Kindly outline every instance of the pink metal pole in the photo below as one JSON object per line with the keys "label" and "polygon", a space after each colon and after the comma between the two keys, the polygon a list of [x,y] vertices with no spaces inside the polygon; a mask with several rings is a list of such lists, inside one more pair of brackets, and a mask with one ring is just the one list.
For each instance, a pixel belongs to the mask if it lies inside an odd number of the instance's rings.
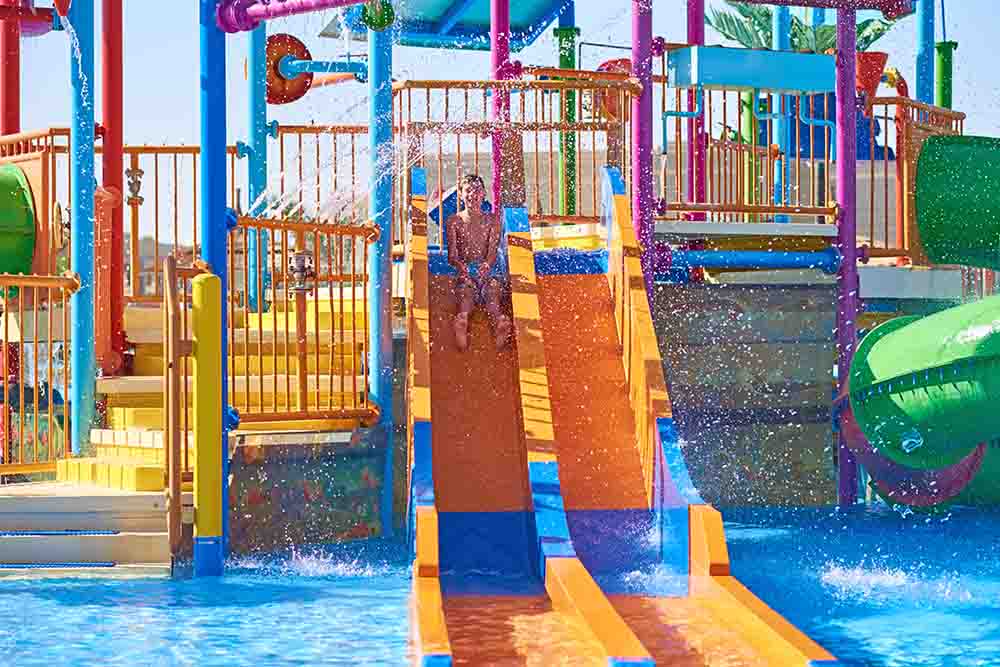
{"label": "pink metal pole", "polygon": [[[693,195],[693,202],[706,202],[706,172],[705,168],[707,143],[705,135],[704,118],[700,117],[688,121],[688,176],[689,190]],[[688,0],[687,11],[687,40],[689,45],[705,45],[705,0]],[[688,95],[688,104],[689,110],[694,110],[696,105],[695,91],[691,91]],[[704,218],[704,214],[699,214],[699,218]]]}
{"label": "pink metal pole", "polygon": [[[837,196],[839,212],[838,243],[842,259],[838,284],[837,342],[838,346],[838,386],[840,395],[847,391],[851,360],[856,346],[856,319],[859,308],[859,275],[857,269],[856,224],[856,113],[858,102],[856,90],[856,11],[852,9],[839,9],[837,31],[836,80],[837,126],[836,140],[837,156]],[[841,433],[838,451],[838,495],[841,506],[856,502],[858,472],[855,458]]]}
{"label": "pink metal pole", "polygon": [[[510,70],[510,0],[491,0],[491,71],[493,80],[503,80],[507,78]],[[493,200],[494,210],[497,215],[502,215],[502,190],[504,156],[503,149],[503,134],[498,127],[492,133]],[[510,93],[506,91],[493,90],[492,118],[495,123],[510,122]]]}
{"label": "pink metal pole", "polygon": [[223,0],[217,11],[217,24],[223,31],[232,33],[253,30],[264,20],[287,17],[317,11],[344,7],[360,4],[366,0]]}
{"label": "pink metal pole", "polygon": [[653,219],[652,100],[652,2],[648,0],[632,0],[632,58],[633,75],[642,86],[642,92],[633,98],[631,118],[633,123],[632,142],[632,208],[633,222],[643,255],[644,271],[648,289],[652,286],[651,260],[654,251],[652,247],[653,233]]}

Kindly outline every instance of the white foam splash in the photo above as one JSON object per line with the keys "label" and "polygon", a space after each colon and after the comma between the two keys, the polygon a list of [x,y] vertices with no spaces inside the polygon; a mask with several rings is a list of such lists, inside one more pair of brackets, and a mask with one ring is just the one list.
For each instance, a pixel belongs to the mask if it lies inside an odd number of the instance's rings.
{"label": "white foam splash", "polygon": [[854,600],[863,599],[867,601],[890,603],[895,601],[918,602],[968,602],[972,600],[972,592],[963,584],[958,573],[944,573],[939,577],[924,578],[915,572],[883,566],[869,566],[863,565],[849,566],[839,563],[829,562],[820,570],[820,581],[831,591],[835,598],[843,600]]}

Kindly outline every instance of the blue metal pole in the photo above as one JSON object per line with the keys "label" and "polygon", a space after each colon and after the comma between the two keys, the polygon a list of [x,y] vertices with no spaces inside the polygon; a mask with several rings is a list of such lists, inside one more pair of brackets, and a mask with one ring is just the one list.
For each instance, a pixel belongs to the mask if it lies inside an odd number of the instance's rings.
{"label": "blue metal pole", "polygon": [[[792,98],[788,96],[775,97],[779,108],[771,110],[782,114],[774,123],[775,138],[782,152],[783,158],[774,163],[774,202],[780,205],[789,201],[790,189],[790,162],[792,158],[791,152],[793,147],[792,136],[793,122],[797,122],[792,116]],[[791,51],[791,9],[787,6],[778,6],[774,8],[772,24],[772,45],[775,50],[784,51]],[[789,222],[788,216],[780,215],[775,218],[776,222]]]}
{"label": "blue metal pole", "polygon": [[298,59],[293,56],[286,56],[279,61],[278,65],[280,74],[287,79],[292,79],[302,74],[309,73],[319,74],[326,73],[352,73],[359,81],[366,81],[368,68],[365,63],[358,61],[321,61]]}
{"label": "blue metal pole", "polygon": [[71,270],[79,276],[81,286],[71,299],[72,322],[71,327],[71,434],[73,455],[80,455],[89,443],[90,430],[95,412],[96,364],[94,341],[94,259],[95,131],[94,39],[95,33],[94,0],[77,0],[70,8],[68,19],[75,33],[77,44],[71,44],[72,121],[70,139],[72,181],[74,185],[71,210],[72,230]]}
{"label": "blue metal pole", "polygon": [[[216,24],[216,11],[218,0],[198,0],[200,11],[201,74],[200,79],[201,144],[200,148],[201,188],[200,217],[201,257],[221,280],[222,304],[226,303],[228,292],[227,263],[227,217],[226,190],[227,186],[226,67],[225,33]],[[194,552],[195,574],[221,574],[228,542],[228,475],[229,461],[226,437],[223,429],[218,443],[199,443],[199,447],[212,445],[222,448],[222,539],[201,544],[195,539]],[[224,305],[221,316],[222,339],[221,344],[221,389],[223,410],[228,406],[227,387],[227,310]],[[228,423],[225,413],[222,424]]]}
{"label": "blue metal pole", "polygon": [[392,60],[392,29],[380,32],[368,31],[369,56],[368,60],[370,112],[369,130],[370,148],[370,215],[380,232],[378,240],[369,246],[369,266],[371,271],[368,300],[371,308],[369,339],[369,385],[372,389],[372,398],[381,411],[382,423],[387,437],[386,458],[382,505],[383,536],[390,536],[393,532],[392,509],[392,467],[393,435],[392,392],[393,360],[391,300],[392,195],[393,191]]}
{"label": "blue metal pole", "polygon": [[812,27],[815,28],[824,25],[826,21],[826,14],[827,10],[824,8],[812,8],[810,11],[810,18]]}
{"label": "blue metal pole", "polygon": [[[267,187],[267,114],[266,91],[266,51],[267,23],[262,21],[260,26],[248,33],[249,46],[248,63],[249,105],[249,119],[248,128],[250,144],[248,154],[249,177],[248,181],[249,215],[257,215],[266,204],[262,200]],[[266,231],[254,230],[248,235],[248,305],[252,312],[266,311],[266,304],[260,304],[259,287],[266,294],[270,279],[267,259],[268,239]],[[258,237],[263,241],[258,251]]]}
{"label": "blue metal pole", "polygon": [[934,0],[916,0],[918,28],[917,74],[916,90],[917,100],[927,104],[933,104],[935,92],[935,13]]}

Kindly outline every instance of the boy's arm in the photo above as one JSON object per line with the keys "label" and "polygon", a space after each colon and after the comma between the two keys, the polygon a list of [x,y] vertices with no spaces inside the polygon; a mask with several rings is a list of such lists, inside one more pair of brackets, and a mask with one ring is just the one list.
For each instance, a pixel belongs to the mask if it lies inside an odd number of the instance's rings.
{"label": "boy's arm", "polygon": [[458,235],[457,228],[461,221],[458,217],[453,215],[446,221],[447,235],[447,259],[449,264],[453,267],[461,274],[468,271],[468,267],[460,258],[458,253],[457,244]]}
{"label": "boy's arm", "polygon": [[489,275],[497,259],[501,234],[500,233],[500,226],[498,220],[495,216],[491,216],[490,232],[484,270],[484,277]]}

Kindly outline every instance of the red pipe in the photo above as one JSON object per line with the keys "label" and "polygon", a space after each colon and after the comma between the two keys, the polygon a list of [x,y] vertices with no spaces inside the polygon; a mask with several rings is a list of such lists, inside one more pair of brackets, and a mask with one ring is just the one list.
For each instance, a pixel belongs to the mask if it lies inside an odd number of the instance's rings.
{"label": "red pipe", "polygon": [[[103,124],[105,132],[103,139],[103,180],[105,189],[119,193],[124,192],[123,127],[123,19],[122,0],[103,0],[102,60],[103,66]],[[124,253],[124,206],[114,206],[110,211],[111,220],[110,249],[111,262],[110,307],[112,346],[115,353],[123,354],[126,347],[124,327],[125,298],[124,291],[125,276]]]}
{"label": "red pipe", "polygon": [[0,20],[9,20],[13,19],[18,21],[22,24],[52,25],[54,21],[54,16],[52,8],[39,8],[33,9],[26,6],[14,5],[19,0],[5,0],[4,5],[0,7]]}
{"label": "red pipe", "polygon": [[[20,133],[20,19],[2,20],[0,27],[0,134],[6,135]],[[12,9],[14,4],[21,0],[3,0],[0,11]]]}

